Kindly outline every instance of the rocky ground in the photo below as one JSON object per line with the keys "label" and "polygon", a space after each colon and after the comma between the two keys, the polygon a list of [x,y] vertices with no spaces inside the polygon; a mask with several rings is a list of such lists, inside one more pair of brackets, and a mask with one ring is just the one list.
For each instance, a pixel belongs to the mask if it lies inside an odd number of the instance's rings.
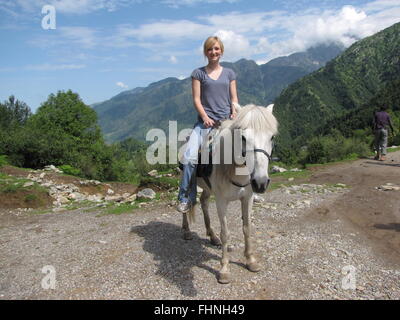
{"label": "rocky ground", "polygon": [[[252,220],[254,245],[263,270],[253,274],[244,267],[243,242],[239,202],[231,203],[228,223],[231,233],[231,262],[232,282],[227,285],[218,284],[216,279],[219,267],[220,249],[211,245],[206,236],[200,211],[197,212],[197,222],[192,225],[193,241],[182,240],[181,217],[168,202],[160,202],[120,215],[105,214],[101,207],[60,211],[37,214],[15,210],[0,210],[0,299],[400,299],[400,191],[396,190],[400,180],[400,152],[389,154],[388,161],[382,162],[366,159],[315,169],[311,179],[271,191],[263,195],[264,202],[256,204]],[[211,208],[213,229],[219,230],[214,202]]]}

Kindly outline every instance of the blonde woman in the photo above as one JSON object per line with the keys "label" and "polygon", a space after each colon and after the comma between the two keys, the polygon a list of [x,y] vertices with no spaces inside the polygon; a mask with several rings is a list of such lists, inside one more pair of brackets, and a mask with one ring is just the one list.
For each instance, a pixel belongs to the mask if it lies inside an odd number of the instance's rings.
{"label": "blonde woman", "polygon": [[232,103],[238,103],[236,81],[236,75],[233,70],[220,65],[220,60],[224,52],[224,46],[221,40],[215,36],[211,36],[205,42],[203,48],[205,57],[208,59],[208,64],[204,67],[199,68],[194,70],[191,75],[192,79],[192,93],[194,106],[198,114],[198,120],[195,124],[182,159],[183,165],[183,173],[178,196],[179,203],[177,207],[178,212],[187,213],[196,202],[197,185],[196,180],[196,170],[198,159],[198,151],[205,137],[217,122],[230,118],[234,118],[237,113]]}

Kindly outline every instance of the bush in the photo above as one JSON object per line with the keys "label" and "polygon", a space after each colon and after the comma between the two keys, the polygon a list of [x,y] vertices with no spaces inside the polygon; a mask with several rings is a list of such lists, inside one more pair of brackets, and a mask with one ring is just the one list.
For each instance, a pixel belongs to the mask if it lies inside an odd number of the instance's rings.
{"label": "bush", "polygon": [[8,164],[7,157],[6,155],[0,155],[0,168],[3,167],[3,166]]}
{"label": "bush", "polygon": [[73,167],[69,165],[62,165],[58,167],[58,168],[63,171],[63,173],[74,176],[80,176],[81,174],[81,170]]}
{"label": "bush", "polygon": [[335,132],[330,135],[326,136],[313,138],[308,145],[304,160],[305,163],[323,163],[337,161],[350,158],[353,159],[359,157],[365,157],[369,155],[371,151],[370,145],[371,137],[367,137],[359,132],[357,136],[350,138],[344,138],[339,132]]}

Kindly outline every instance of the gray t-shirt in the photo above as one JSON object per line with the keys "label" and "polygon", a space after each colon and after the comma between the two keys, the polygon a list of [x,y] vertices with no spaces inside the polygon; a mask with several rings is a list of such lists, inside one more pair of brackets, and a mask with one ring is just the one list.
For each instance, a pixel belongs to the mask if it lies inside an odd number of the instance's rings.
{"label": "gray t-shirt", "polygon": [[229,118],[231,111],[230,82],[236,79],[236,75],[232,69],[224,67],[219,78],[216,80],[211,79],[208,75],[205,66],[194,70],[191,75],[191,77],[200,81],[201,85],[201,102],[207,115],[214,120],[221,120]]}

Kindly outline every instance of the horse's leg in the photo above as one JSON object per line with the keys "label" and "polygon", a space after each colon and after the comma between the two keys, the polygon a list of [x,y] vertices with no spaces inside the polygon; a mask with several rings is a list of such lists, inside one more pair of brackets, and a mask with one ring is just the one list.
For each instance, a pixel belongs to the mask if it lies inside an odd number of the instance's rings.
{"label": "horse's leg", "polygon": [[250,220],[253,202],[252,197],[248,198],[241,198],[242,215],[243,225],[243,229],[245,244],[245,249],[244,253],[246,258],[246,266],[249,270],[253,272],[257,272],[261,270],[261,267],[257,261],[254,255],[253,251],[253,247],[250,239],[251,233],[251,224]]}
{"label": "horse's leg", "polygon": [[183,239],[186,240],[192,240],[193,237],[191,232],[190,230],[188,218],[187,214],[183,214],[182,231],[183,229]]}
{"label": "horse's leg", "polygon": [[209,202],[210,194],[208,191],[204,190],[203,191],[200,198],[201,206],[203,213],[205,225],[207,232],[207,236],[209,236],[212,245],[216,245],[217,246],[221,245],[221,241],[220,240],[211,227],[209,213]]}
{"label": "horse's leg", "polygon": [[222,254],[221,264],[221,268],[219,273],[219,277],[218,282],[225,284],[230,282],[229,260],[228,249],[229,232],[227,224],[226,213],[228,202],[220,197],[217,197],[216,206],[217,204],[217,209],[221,227]]}

